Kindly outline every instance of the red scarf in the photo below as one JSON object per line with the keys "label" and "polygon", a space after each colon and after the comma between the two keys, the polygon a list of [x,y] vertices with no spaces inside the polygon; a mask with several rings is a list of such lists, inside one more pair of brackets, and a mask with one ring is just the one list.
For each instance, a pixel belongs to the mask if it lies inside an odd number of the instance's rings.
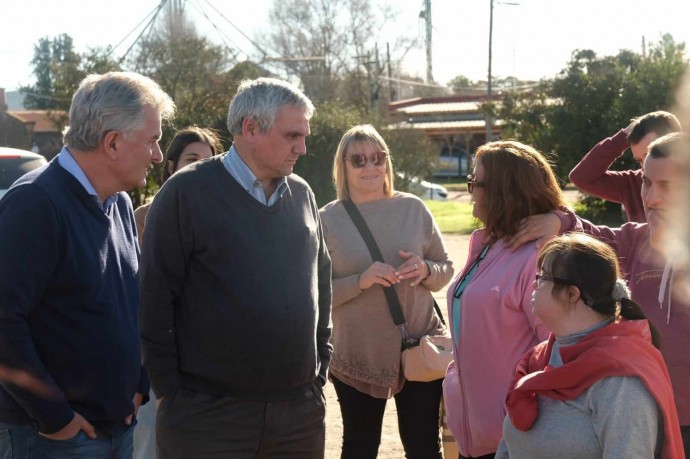
{"label": "red scarf", "polygon": [[592,332],[575,344],[560,348],[563,365],[557,368],[548,365],[555,339],[553,333],[547,342],[541,343],[523,356],[517,366],[514,382],[507,396],[507,410],[513,425],[521,431],[529,430],[538,417],[538,395],[561,401],[575,399],[602,378],[616,376],[637,376],[654,398],[662,413],[665,433],[662,454],[662,458],[671,459],[685,458],[678,419],[668,372],[660,352],[651,343],[651,334],[646,320],[616,322]]}

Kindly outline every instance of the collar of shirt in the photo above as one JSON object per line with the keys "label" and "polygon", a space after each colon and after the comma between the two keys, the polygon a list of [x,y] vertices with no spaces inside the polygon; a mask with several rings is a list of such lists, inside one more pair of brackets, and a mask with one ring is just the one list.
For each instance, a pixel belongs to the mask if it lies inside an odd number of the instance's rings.
{"label": "collar of shirt", "polygon": [[66,146],[64,145],[57,158],[59,165],[69,173],[80,183],[90,196],[94,198],[99,207],[104,213],[108,213],[109,208],[118,200],[118,194],[112,195],[106,198],[105,202],[102,203],[95,189],[85,174],[71,154]]}
{"label": "collar of shirt", "polygon": [[223,164],[232,177],[249,193],[257,200],[265,205],[270,206],[277,202],[288,188],[287,178],[282,176],[279,180],[275,191],[267,201],[261,184],[253,173],[239,155],[233,144],[223,159]]}

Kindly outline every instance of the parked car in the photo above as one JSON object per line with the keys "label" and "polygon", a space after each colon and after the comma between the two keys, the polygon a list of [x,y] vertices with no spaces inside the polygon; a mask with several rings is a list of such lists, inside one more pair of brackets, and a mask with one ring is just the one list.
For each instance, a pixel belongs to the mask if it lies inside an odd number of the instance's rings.
{"label": "parked car", "polygon": [[0,199],[15,181],[22,176],[27,173],[46,164],[46,159],[42,155],[24,150],[5,147],[0,147]]}
{"label": "parked car", "polygon": [[453,149],[452,151],[445,147],[441,152],[439,157],[436,161],[436,166],[432,176],[438,178],[442,177],[447,178],[466,176],[468,172],[467,158],[464,149]]}
{"label": "parked car", "polygon": [[[448,200],[448,190],[442,186],[419,178],[415,176],[409,178],[409,182],[407,186],[408,193],[409,192],[416,195],[423,199],[436,200]],[[405,177],[401,174],[397,174],[399,178],[405,181]]]}

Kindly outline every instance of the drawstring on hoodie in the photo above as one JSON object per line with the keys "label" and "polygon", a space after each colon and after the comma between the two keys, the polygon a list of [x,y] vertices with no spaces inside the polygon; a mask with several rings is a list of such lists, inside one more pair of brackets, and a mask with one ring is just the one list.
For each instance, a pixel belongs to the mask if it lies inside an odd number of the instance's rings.
{"label": "drawstring on hoodie", "polygon": [[663,273],[658,297],[658,301],[660,305],[660,309],[663,309],[663,302],[665,295],[666,297],[667,286],[669,286],[668,291],[668,299],[667,322],[668,325],[670,321],[671,307],[671,287],[673,280],[673,274],[672,263],[670,259],[667,259],[664,269]]}

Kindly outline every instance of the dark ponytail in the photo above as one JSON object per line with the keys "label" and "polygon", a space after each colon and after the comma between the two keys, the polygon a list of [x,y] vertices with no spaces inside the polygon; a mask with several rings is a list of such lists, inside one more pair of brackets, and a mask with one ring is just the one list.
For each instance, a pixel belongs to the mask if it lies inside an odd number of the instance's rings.
{"label": "dark ponytail", "polygon": [[[621,317],[627,320],[646,320],[646,317],[640,308],[639,305],[630,299],[626,298],[622,298],[620,301],[621,306],[620,313]],[[658,350],[660,347],[660,342],[659,333],[652,323],[648,321],[652,339],[652,343]]]}

